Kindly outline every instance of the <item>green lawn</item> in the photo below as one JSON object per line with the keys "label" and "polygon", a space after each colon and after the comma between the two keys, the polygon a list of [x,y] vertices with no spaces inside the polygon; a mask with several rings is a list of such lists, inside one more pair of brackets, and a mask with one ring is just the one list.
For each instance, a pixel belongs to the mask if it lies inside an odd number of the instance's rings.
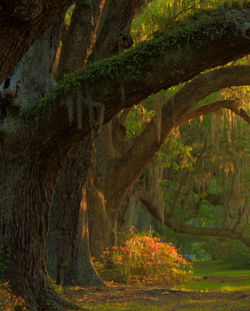
{"label": "green lawn", "polygon": [[211,261],[199,262],[194,263],[194,276],[249,276],[250,278],[250,269],[234,269],[231,265],[218,261],[213,261],[209,260]]}
{"label": "green lawn", "polygon": [[192,280],[184,285],[178,286],[175,288],[186,290],[211,291],[219,291],[223,292],[238,291],[250,291],[250,270],[244,269],[233,269],[229,265],[222,263],[218,261],[207,261],[207,262],[194,263],[194,276]]}
{"label": "green lawn", "polygon": [[[185,285],[177,286],[176,289],[185,291],[186,292],[185,296],[174,296],[163,303],[145,303],[139,302],[119,303],[115,303],[115,301],[104,303],[94,303],[82,302],[77,304],[80,306],[91,311],[246,311],[250,310],[250,300],[248,295],[250,292],[250,270],[244,269],[233,269],[229,266],[220,262],[213,261],[194,263],[194,271],[195,271],[193,279]],[[239,299],[231,299],[231,295],[238,295]],[[237,293],[237,291],[241,291],[241,293]],[[228,293],[233,293],[229,295]]]}

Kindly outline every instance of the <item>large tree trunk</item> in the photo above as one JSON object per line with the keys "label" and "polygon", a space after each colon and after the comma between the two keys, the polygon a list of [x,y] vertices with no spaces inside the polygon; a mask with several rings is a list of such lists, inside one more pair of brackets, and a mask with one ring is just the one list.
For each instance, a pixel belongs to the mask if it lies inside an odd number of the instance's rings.
{"label": "large tree trunk", "polygon": [[[46,150],[45,143],[42,139],[41,130],[38,123],[28,125],[23,121],[17,118],[20,109],[29,105],[36,104],[39,99],[44,96],[55,83],[52,77],[52,69],[59,40],[62,18],[60,18],[55,24],[45,31],[38,41],[33,44],[21,60],[12,76],[1,85],[1,101],[6,104],[6,114],[1,124],[4,134],[1,141],[0,162],[0,195],[1,199],[0,220],[0,245],[6,253],[11,253],[7,271],[3,273],[5,278],[9,280],[14,292],[24,298],[30,310],[60,310],[62,306],[70,306],[54,292],[47,277],[47,256],[46,245],[51,203],[59,170],[67,151],[53,155],[53,149]],[[40,145],[44,146],[42,151]]]}
{"label": "large tree trunk", "polygon": [[[89,168],[92,149],[92,139],[90,134],[82,140],[80,145],[74,148],[65,162],[58,181],[53,200],[50,228],[48,238],[48,270],[51,276],[56,280],[58,284],[70,285],[75,284],[82,286],[103,284],[93,267],[90,257],[86,199],[86,187],[85,183],[87,174]],[[106,0],[98,0],[93,4],[80,1],[76,4],[72,17],[70,26],[68,31],[64,36],[62,41],[63,45],[56,73],[58,79],[62,78],[63,74],[72,72],[83,67],[90,52],[102,10]]]}
{"label": "large tree trunk", "polygon": [[[62,284],[94,285],[103,284],[94,269],[90,260],[88,231],[86,205],[86,188],[83,188],[82,185],[86,179],[88,168],[90,164],[90,154],[92,145],[90,136],[87,136],[82,142],[80,147],[75,148],[70,156],[66,161],[57,184],[56,191],[53,200],[50,227],[48,238],[48,270],[51,276],[56,279],[58,284]],[[80,166],[76,167],[77,162]]]}
{"label": "large tree trunk", "polygon": [[[46,159],[33,162],[34,159],[26,152],[16,158],[14,153],[9,152],[2,152],[0,160],[0,195],[1,199],[0,220],[1,235],[0,236],[1,247],[5,252],[10,253],[10,258],[7,271],[5,271],[3,277],[9,281],[15,293],[23,297],[31,310],[37,310],[38,306],[43,310],[60,310],[59,306],[63,301],[52,289],[47,277],[46,258],[46,241],[48,228],[50,205],[56,181],[58,163],[58,159]],[[68,306],[64,302],[63,305]]]}
{"label": "large tree trunk", "polygon": [[[52,216],[52,224],[50,231],[48,245],[49,273],[61,283],[61,275],[64,274],[64,284],[75,283],[79,285],[87,285],[100,284],[100,279],[96,275],[90,262],[87,258],[89,254],[85,244],[78,240],[78,247],[74,249],[76,233],[73,229],[76,223],[81,223],[82,214],[78,212],[82,198],[81,189],[86,189],[88,210],[91,252],[92,256],[99,257],[105,247],[113,245],[116,240],[116,217],[117,205],[113,198],[108,204],[107,210],[103,190],[105,178],[100,178],[104,173],[102,169],[113,155],[108,148],[109,143],[105,134],[108,130],[100,137],[104,140],[96,146],[102,155],[96,170],[92,168],[88,178],[88,182],[85,186],[86,172],[86,166],[84,162],[86,152],[84,143],[73,151],[66,162],[56,189],[56,194],[53,201]],[[99,0],[93,5],[78,3],[73,14],[69,31],[62,42],[66,45],[62,49],[57,76],[62,77],[64,71],[71,72],[82,67],[86,62],[93,44],[93,37],[99,24],[96,43],[91,59],[95,60],[104,58],[118,53],[132,45],[132,41],[129,30],[131,22],[137,8],[143,4],[145,0],[127,0],[118,2],[113,0]],[[86,248],[85,263],[81,269],[74,258],[81,257],[84,249]],[[60,247],[54,248],[55,242],[61,240]],[[66,222],[62,220],[66,216],[72,220]],[[81,273],[71,273],[80,269]],[[60,233],[64,227],[64,236]],[[63,262],[65,268],[60,268]],[[100,20],[101,11],[104,12]],[[81,19],[84,13],[85,19]],[[77,255],[79,250],[83,251]],[[111,123],[106,128],[111,127]]]}

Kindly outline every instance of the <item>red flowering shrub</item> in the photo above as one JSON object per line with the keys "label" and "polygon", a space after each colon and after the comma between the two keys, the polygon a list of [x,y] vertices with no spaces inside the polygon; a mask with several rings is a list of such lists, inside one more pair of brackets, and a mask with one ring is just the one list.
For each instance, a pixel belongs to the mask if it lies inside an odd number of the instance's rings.
{"label": "red flowering shrub", "polygon": [[4,282],[6,283],[0,283],[0,310],[11,311],[23,311],[27,310],[25,306],[25,303],[23,299],[19,297],[17,297],[13,294],[12,293],[10,288],[8,282]]}
{"label": "red flowering shrub", "polygon": [[[147,284],[159,284],[171,286],[183,283],[191,278],[192,272],[191,264],[179,254],[174,246],[170,243],[164,243],[159,238],[148,235],[142,235],[135,232],[129,240],[125,241],[124,245],[119,247],[115,246],[110,249],[106,249],[103,254],[101,262],[94,261],[94,264],[101,277],[105,280],[110,281],[133,283],[137,282]],[[131,236],[131,231],[129,233]]]}

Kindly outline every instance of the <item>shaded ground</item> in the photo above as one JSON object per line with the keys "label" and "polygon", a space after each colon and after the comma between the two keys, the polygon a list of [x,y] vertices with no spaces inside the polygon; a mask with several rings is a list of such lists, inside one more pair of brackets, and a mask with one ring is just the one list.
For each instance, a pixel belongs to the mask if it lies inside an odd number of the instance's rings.
{"label": "shaded ground", "polygon": [[[92,310],[167,310],[171,311],[188,310],[211,310],[215,311],[219,310],[230,311],[250,311],[250,291],[233,291],[229,292],[213,291],[208,292],[177,290],[172,290],[160,287],[138,286],[119,284],[107,284],[110,286],[104,287],[97,287],[77,288],[65,290],[64,294],[68,299],[79,303],[84,307],[86,302],[90,305],[102,304],[107,306],[104,308],[100,307]],[[226,282],[231,281],[236,281],[240,278],[241,279],[245,277],[211,277],[206,277],[206,281]],[[126,304],[126,309],[115,307],[113,305],[122,304],[120,305]],[[200,278],[196,281],[202,280],[204,278]],[[141,307],[134,307],[138,305]]]}

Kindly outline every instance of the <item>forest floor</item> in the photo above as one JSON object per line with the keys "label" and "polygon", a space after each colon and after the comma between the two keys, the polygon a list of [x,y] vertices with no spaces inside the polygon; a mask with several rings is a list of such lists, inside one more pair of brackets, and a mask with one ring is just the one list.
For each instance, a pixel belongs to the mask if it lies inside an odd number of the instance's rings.
{"label": "forest floor", "polygon": [[202,265],[198,270],[191,281],[185,285],[170,289],[154,286],[139,286],[123,284],[107,283],[107,286],[83,287],[72,287],[64,290],[64,297],[86,310],[101,311],[166,311],[246,311],[250,311],[250,270],[230,270],[216,266],[211,267]]}

